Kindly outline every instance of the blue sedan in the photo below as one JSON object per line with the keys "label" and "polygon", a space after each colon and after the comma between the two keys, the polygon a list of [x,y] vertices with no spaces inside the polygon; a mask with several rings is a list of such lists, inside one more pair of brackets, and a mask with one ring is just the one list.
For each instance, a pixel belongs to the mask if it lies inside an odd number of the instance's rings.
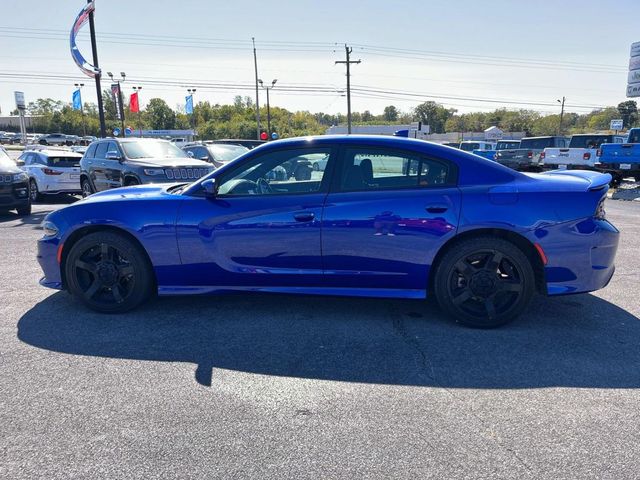
{"label": "blue sedan", "polygon": [[[472,154],[438,144],[397,137],[353,136],[322,136],[276,141],[256,148],[198,181],[188,184],[165,183],[114,189],[96,194],[48,215],[43,223],[44,235],[38,244],[38,259],[45,275],[40,284],[66,290],[91,309],[111,313],[130,311],[155,294],[178,295],[246,291],[422,299],[433,294],[443,310],[465,325],[492,328],[512,320],[526,308],[534,294],[559,295],[593,291],[605,287],[613,275],[619,232],[606,220],[603,206],[611,177],[607,174],[576,170],[538,174],[518,172]],[[326,160],[325,169],[313,169],[313,165]]]}

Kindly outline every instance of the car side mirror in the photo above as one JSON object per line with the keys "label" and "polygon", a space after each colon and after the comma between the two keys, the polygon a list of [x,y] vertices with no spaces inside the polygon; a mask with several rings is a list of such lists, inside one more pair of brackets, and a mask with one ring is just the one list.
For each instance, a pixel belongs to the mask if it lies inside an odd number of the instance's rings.
{"label": "car side mirror", "polygon": [[202,188],[206,197],[213,198],[216,196],[217,192],[217,186],[214,178],[209,178],[211,179],[204,180],[202,183]]}
{"label": "car side mirror", "polygon": [[198,159],[205,161],[209,161],[209,157],[206,155],[203,156]]}
{"label": "car side mirror", "polygon": [[194,157],[194,155],[192,151],[188,151],[186,152],[189,157],[192,158]]}
{"label": "car side mirror", "polygon": [[115,151],[110,151],[106,153],[105,158],[108,160],[118,160],[118,161],[122,159],[119,153]]}

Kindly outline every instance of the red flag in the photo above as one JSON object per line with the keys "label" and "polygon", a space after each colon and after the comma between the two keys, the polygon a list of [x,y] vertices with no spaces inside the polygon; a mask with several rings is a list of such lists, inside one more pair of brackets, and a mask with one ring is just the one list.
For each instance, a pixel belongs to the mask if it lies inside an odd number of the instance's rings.
{"label": "red flag", "polygon": [[133,113],[139,112],[138,92],[136,92],[130,95],[130,111]]}

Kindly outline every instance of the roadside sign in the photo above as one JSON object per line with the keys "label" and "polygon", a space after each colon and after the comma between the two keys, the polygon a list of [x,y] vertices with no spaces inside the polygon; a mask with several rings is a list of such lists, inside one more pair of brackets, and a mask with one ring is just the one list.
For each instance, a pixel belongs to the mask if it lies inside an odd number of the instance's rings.
{"label": "roadside sign", "polygon": [[133,131],[131,127],[126,127],[125,130],[125,135],[129,136],[130,135],[131,135]]}
{"label": "roadside sign", "polygon": [[113,134],[115,137],[119,136],[121,132],[119,128],[118,129],[117,127],[113,129]]}
{"label": "roadside sign", "polygon": [[640,97],[640,42],[636,42],[631,45],[630,52],[629,70],[627,86],[627,97]]}
{"label": "roadside sign", "polygon": [[623,128],[623,119],[612,119],[610,123],[610,129],[613,130],[622,130]]}
{"label": "roadside sign", "polygon": [[26,107],[24,93],[19,91],[15,91],[14,94],[16,104],[16,108],[19,110],[23,110],[27,108]]}

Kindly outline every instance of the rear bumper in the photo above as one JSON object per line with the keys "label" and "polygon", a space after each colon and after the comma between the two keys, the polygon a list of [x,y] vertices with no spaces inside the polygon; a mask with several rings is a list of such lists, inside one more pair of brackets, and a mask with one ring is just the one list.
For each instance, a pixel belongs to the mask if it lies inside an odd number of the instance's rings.
{"label": "rear bumper", "polygon": [[609,283],[615,270],[615,256],[617,251],[619,239],[619,232],[609,221],[590,218],[579,221],[566,223],[548,228],[542,228],[535,230],[531,240],[539,244],[546,254],[548,262],[544,269],[547,291],[548,295],[559,295],[581,293],[593,291],[603,288]]}

